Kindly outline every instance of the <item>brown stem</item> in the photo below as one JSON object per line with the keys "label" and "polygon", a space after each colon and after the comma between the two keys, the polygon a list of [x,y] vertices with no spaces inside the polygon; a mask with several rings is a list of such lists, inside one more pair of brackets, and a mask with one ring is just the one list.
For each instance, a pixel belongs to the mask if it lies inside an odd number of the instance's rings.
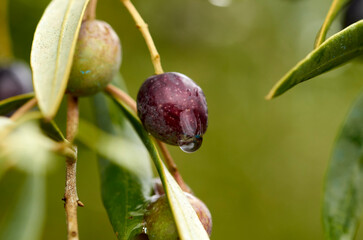
{"label": "brown stem", "polygon": [[104,90],[113,96],[117,97],[117,99],[119,99],[127,105],[133,112],[137,114],[137,106],[135,101],[126,93],[112,84],[108,84]]}
{"label": "brown stem", "polygon": [[328,12],[326,17],[319,31],[316,39],[314,44],[314,48],[316,48],[320,46],[325,40],[327,32],[331,24],[331,19],[334,19],[338,11],[335,10],[340,7],[342,6],[340,5],[344,2],[343,1],[337,0],[333,0],[333,1]]}
{"label": "brown stem", "polygon": [[[140,31],[144,38],[149,50],[154,68],[156,74],[162,74],[163,70],[161,65],[160,56],[157,50],[147,25],[135,7],[130,0],[121,0],[121,1],[127,9],[133,18],[135,22],[137,27]],[[187,186],[182,178],[174,161],[165,144],[160,141],[155,139],[161,151],[167,166],[169,170],[183,191],[191,193],[191,189]],[[137,107],[135,101],[131,97],[121,90],[112,85],[108,85],[106,89],[107,92],[116,97],[122,101],[128,106],[137,114]]]}
{"label": "brown stem", "polygon": [[36,98],[32,98],[22,106],[14,113],[13,114],[10,118],[11,120],[15,121],[19,119],[21,117],[31,109],[36,106],[37,102],[37,100]]}
{"label": "brown stem", "polygon": [[90,20],[94,20],[96,18],[96,14],[97,0],[90,0],[87,7],[85,12],[84,14],[83,21]]}
{"label": "brown stem", "polygon": [[[185,184],[172,157],[165,144],[159,140],[155,139],[155,140],[159,147],[169,170],[183,191],[189,192],[190,193],[191,191],[189,187]],[[112,84],[110,84],[106,86],[105,91],[114,97],[118,99],[124,103],[136,114],[137,114],[137,106],[135,101],[126,93]]]}
{"label": "brown stem", "polygon": [[140,31],[144,38],[150,53],[155,72],[155,74],[162,74],[163,70],[161,65],[160,56],[157,50],[150,33],[147,25],[135,7],[130,0],[121,0],[121,1],[129,12],[133,18],[135,22],[137,27]]}
{"label": "brown stem", "polygon": [[[64,196],[66,216],[67,220],[68,240],[78,240],[79,238],[78,226],[77,217],[77,206],[81,205],[77,195],[76,182],[76,158],[68,157],[66,159],[66,177],[65,192]],[[69,142],[71,142],[74,140],[78,127],[79,118],[78,103],[78,98],[68,95],[67,123],[66,137]]]}

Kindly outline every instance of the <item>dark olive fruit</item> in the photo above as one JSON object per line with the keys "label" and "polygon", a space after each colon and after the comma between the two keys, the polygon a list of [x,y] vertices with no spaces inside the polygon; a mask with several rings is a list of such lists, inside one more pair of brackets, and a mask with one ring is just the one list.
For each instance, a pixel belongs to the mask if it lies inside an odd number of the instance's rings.
{"label": "dark olive fruit", "polygon": [[179,145],[185,152],[192,152],[197,150],[201,145],[202,141],[202,137],[206,131],[208,123],[208,111],[205,96],[201,88],[193,81],[188,77],[182,74],[174,72],[168,72],[150,77],[144,82],[139,91],[137,98],[137,105],[138,115],[147,131],[156,138],[166,143],[173,145]]}
{"label": "dark olive fruit", "polygon": [[0,100],[1,100],[21,94],[27,93],[32,91],[32,77],[30,68],[25,64],[18,62],[7,65],[0,66]]}
{"label": "dark olive fruit", "polygon": [[348,4],[348,5],[344,14],[343,21],[343,26],[344,28],[362,19],[363,19],[363,0],[351,0]]}
{"label": "dark olive fruit", "polygon": [[[175,240],[179,239],[177,230],[169,204],[165,195],[160,196],[156,196],[156,200],[155,200],[148,206],[148,210],[145,215],[146,227],[146,233],[150,240]],[[207,207],[202,201],[190,194],[185,193],[189,201],[193,208],[196,212],[201,222],[209,236],[211,235],[212,225],[212,220],[211,215]]]}
{"label": "dark olive fruit", "polygon": [[96,20],[90,20],[82,23],[76,47],[71,71],[67,88],[67,93],[77,96],[85,96],[94,94],[104,89],[107,84],[110,83],[113,78],[118,71],[121,63],[121,48],[120,41],[117,35],[110,25],[102,21]]}

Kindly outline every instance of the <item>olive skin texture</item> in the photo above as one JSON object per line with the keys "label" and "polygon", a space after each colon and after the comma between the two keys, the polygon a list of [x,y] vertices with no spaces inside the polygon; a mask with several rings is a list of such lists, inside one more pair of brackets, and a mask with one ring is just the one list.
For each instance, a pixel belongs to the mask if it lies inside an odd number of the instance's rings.
{"label": "olive skin texture", "polygon": [[345,28],[354,23],[358,21],[363,19],[363,1],[361,0],[351,0],[348,4],[348,5],[345,11],[342,21],[343,28]]}
{"label": "olive skin texture", "polygon": [[0,100],[1,100],[21,94],[27,93],[32,91],[32,77],[30,68],[26,64],[19,62],[15,62],[8,65],[4,65],[0,66]]}
{"label": "olive skin texture", "polygon": [[[179,239],[177,230],[169,204],[165,195],[157,196],[155,200],[148,206],[148,210],[145,215],[146,226],[148,238],[151,240],[175,240]],[[208,209],[204,203],[200,200],[191,194],[185,193],[189,201],[193,208],[196,212],[201,222],[209,236],[211,235],[212,225],[212,220],[211,215]]]}
{"label": "olive skin texture", "polygon": [[117,35],[110,25],[102,21],[96,20],[89,20],[82,23],[73,59],[73,63],[68,83],[66,92],[75,96],[85,96],[92,95],[104,89],[108,83],[110,83],[113,78],[118,71],[121,63],[121,48],[120,41]]}
{"label": "olive skin texture", "polygon": [[208,121],[208,111],[205,96],[201,88],[193,81],[188,77],[180,73],[172,72],[168,72],[162,74],[151,76],[142,84],[137,96],[137,105],[138,115],[146,130],[157,139],[172,145],[178,145],[184,150],[188,152],[192,152],[198,149],[201,145],[203,136],[207,129]]}

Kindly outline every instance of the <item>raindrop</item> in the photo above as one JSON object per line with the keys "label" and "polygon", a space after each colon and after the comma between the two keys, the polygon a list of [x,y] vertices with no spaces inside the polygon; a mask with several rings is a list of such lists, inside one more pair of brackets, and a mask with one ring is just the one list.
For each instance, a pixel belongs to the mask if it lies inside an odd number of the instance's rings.
{"label": "raindrop", "polygon": [[202,144],[203,138],[201,136],[197,135],[196,136],[190,139],[185,141],[185,140],[180,143],[179,146],[181,150],[187,153],[190,153],[194,152],[200,148]]}

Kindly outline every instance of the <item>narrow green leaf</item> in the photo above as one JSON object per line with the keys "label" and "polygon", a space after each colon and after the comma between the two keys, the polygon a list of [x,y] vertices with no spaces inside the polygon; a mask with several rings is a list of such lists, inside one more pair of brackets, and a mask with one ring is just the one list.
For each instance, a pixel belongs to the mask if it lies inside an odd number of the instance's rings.
{"label": "narrow green leaf", "polygon": [[32,93],[27,93],[29,94],[25,94],[19,95],[5,99],[1,101],[0,102],[0,115],[4,115],[8,114],[22,106],[24,104],[32,98],[34,97],[34,94]]}
{"label": "narrow green leaf", "polygon": [[357,230],[361,216],[363,207],[363,95],[361,95],[353,107],[347,119],[337,140],[330,163],[325,182],[323,214],[324,228],[328,239],[333,240],[353,239]]}
{"label": "narrow green leaf", "polygon": [[80,120],[79,128],[79,132],[76,138],[88,147],[97,151],[97,153],[104,157],[106,157],[110,160],[128,170],[135,175],[139,177],[141,181],[147,181],[151,178],[152,174],[150,165],[145,163],[144,159],[147,158],[147,153],[144,147],[136,144],[126,139],[119,136],[117,137],[113,137],[102,133],[102,132],[92,125],[83,120]]}
{"label": "narrow green leaf", "polygon": [[363,20],[351,25],[328,39],[321,45],[301,61],[284,76],[272,89],[266,97],[267,99],[271,99],[282,94],[283,93],[294,86],[302,82],[317,76],[347,62],[357,56],[363,54]]}
{"label": "narrow green leaf", "polygon": [[[11,128],[14,123],[12,120],[6,117],[4,117],[0,116],[0,141],[1,139],[2,141],[3,135],[7,134],[5,132],[10,130],[7,129]],[[1,153],[0,156],[0,179],[1,179],[4,173],[10,168],[11,164],[3,159],[1,157]]]}
{"label": "narrow green leaf", "polygon": [[85,9],[89,0],[53,0],[48,6],[43,15],[39,23],[35,32],[31,53],[31,65],[33,73],[33,79],[35,91],[39,106],[44,116],[49,119],[53,118],[59,107],[65,91],[72,64],[76,44],[80,27]]}
{"label": "narrow green leaf", "polygon": [[122,102],[115,98],[114,100],[128,119],[136,131],[143,142],[149,153],[159,174],[165,190],[174,218],[178,231],[181,240],[193,240],[191,239],[200,240],[209,239],[208,234],[207,234],[196,213],[190,204],[185,195],[167,169],[163,163],[155,145],[137,117],[132,113],[129,110]]}
{"label": "narrow green leaf", "polygon": [[326,36],[327,33],[333,21],[336,17],[339,12],[350,0],[333,0],[333,1],[330,8],[328,13],[322,26],[317,35],[315,42],[315,48],[319,47],[325,40]]}
{"label": "narrow green leaf", "polygon": [[[5,130],[5,128],[7,128],[15,123],[9,118],[0,116],[0,133]],[[0,138],[2,135],[0,134]]]}
{"label": "narrow green leaf", "polygon": [[[144,213],[147,201],[151,193],[152,185],[152,171],[149,156],[146,150],[141,148],[142,144],[130,125],[125,120],[125,118],[113,102],[108,99],[102,94],[97,94],[93,100],[93,105],[95,110],[97,125],[102,129],[113,136],[105,139],[115,139],[115,142],[106,147],[114,146],[114,152],[110,152],[100,149],[104,154],[102,155],[112,154],[109,156],[99,156],[99,168],[101,181],[102,199],[106,210],[115,233],[120,240],[125,240],[132,239],[136,235],[142,233],[144,224]],[[84,126],[82,121],[79,134],[91,132],[92,131],[82,130]],[[103,144],[97,146],[90,141],[90,146],[95,146],[98,150]],[[116,81],[121,80],[117,75]]]}
{"label": "narrow green leaf", "polygon": [[[94,150],[101,156],[110,162],[100,162],[101,176],[101,181],[108,184],[102,184],[102,192],[107,195],[105,200],[108,204],[109,212],[111,209],[110,217],[113,224],[117,226],[116,232],[121,239],[129,239],[135,232],[142,232],[138,228],[142,226],[144,211],[143,205],[145,204],[146,200],[150,193],[152,174],[150,162],[147,156],[147,152],[143,147],[119,136],[112,136],[102,132],[90,124],[84,121],[80,121],[80,127],[77,139],[89,148]],[[129,206],[133,206],[132,210]]]}
{"label": "narrow green leaf", "polygon": [[7,225],[0,235],[0,239],[5,240],[36,240],[41,239],[42,230],[45,216],[45,176],[36,174],[30,174],[27,179],[23,187],[20,197],[13,214],[9,220]]}
{"label": "narrow green leaf", "polygon": [[114,231],[118,239],[123,240],[132,239],[143,231],[143,226],[146,199],[151,190],[151,181],[146,182],[148,187],[147,189],[145,183],[141,182],[139,177],[133,174],[118,165],[103,158],[101,158],[99,163],[102,186],[102,199]]}
{"label": "narrow green leaf", "polygon": [[40,113],[33,112],[25,115],[16,122],[5,120],[9,118],[0,117],[0,162],[7,163],[30,173],[36,172],[40,170],[46,170],[48,166],[52,164],[53,151],[57,146],[55,142],[45,136],[41,131],[35,119],[40,116]]}

